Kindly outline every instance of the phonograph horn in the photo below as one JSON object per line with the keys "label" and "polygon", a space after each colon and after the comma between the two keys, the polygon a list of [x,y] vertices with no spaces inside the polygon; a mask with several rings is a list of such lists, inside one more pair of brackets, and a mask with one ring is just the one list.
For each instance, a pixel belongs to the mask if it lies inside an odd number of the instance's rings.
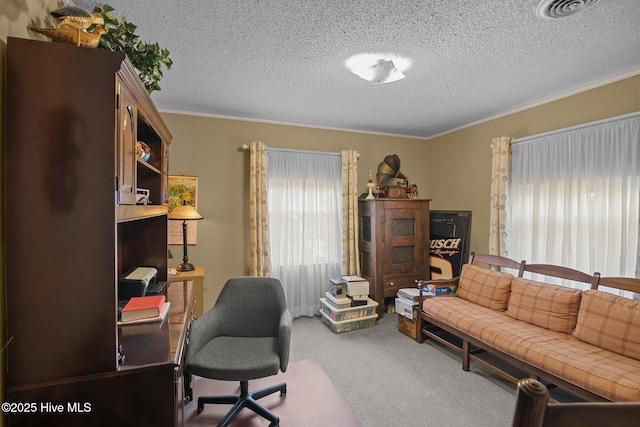
{"label": "phonograph horn", "polygon": [[400,161],[399,157],[395,154],[386,156],[383,162],[378,165],[377,176],[377,180],[380,186],[386,186],[392,183],[395,178],[408,179],[404,174],[400,172]]}

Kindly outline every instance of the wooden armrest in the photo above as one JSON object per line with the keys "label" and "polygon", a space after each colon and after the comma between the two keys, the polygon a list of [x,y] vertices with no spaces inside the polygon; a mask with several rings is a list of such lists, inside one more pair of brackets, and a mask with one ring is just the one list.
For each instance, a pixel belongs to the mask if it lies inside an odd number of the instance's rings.
{"label": "wooden armrest", "polygon": [[457,276],[457,277],[449,279],[444,279],[424,280],[420,280],[416,281],[417,287],[421,289],[426,285],[432,284],[443,285],[450,285],[457,284],[459,281],[459,276]]}

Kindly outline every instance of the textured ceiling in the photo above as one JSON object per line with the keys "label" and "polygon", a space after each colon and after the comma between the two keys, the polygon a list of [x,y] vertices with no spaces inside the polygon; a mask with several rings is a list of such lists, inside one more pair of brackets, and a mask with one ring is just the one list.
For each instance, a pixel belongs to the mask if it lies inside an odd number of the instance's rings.
{"label": "textured ceiling", "polygon": [[[137,25],[140,38],[168,49],[175,65],[164,73],[160,91],[151,96],[160,110],[222,116],[369,132],[428,137],[620,77],[640,73],[640,2],[636,0],[603,0],[583,12],[560,19],[542,19],[535,13],[540,0],[368,0],[134,0],[108,0],[116,14]],[[412,67],[405,72],[407,79],[378,86],[364,81],[347,70],[344,63],[349,56],[365,52],[389,52],[412,59]],[[90,10],[106,1],[74,0],[74,5]]]}

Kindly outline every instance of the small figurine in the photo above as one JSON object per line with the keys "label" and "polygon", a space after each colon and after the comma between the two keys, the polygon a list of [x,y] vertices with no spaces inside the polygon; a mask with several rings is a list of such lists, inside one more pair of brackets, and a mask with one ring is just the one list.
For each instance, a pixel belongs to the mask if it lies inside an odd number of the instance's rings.
{"label": "small figurine", "polygon": [[107,32],[102,26],[97,26],[92,32],[88,32],[77,29],[67,28],[57,28],[51,29],[35,28],[31,28],[31,30],[39,33],[51,39],[52,41],[60,43],[75,44],[76,46],[90,48],[96,48],[100,42],[101,36]]}
{"label": "small figurine", "polygon": [[90,13],[80,8],[73,6],[67,6],[50,12],[51,16],[55,18],[55,22],[56,28],[65,28],[65,27],[84,30],[95,24],[100,25],[104,25],[104,17],[99,13]]}
{"label": "small figurine", "polygon": [[419,195],[419,193],[418,188],[416,184],[410,184],[407,190],[407,197],[410,199],[417,199]]}
{"label": "small figurine", "polygon": [[[46,36],[55,42],[61,43],[74,44],[80,47],[95,48],[99,45],[101,37],[106,31],[103,26],[104,24],[104,17],[99,13],[90,13],[80,8],[72,6],[67,6],[51,12],[51,16],[55,18],[55,28],[30,28],[31,30]],[[91,33],[87,29],[96,23],[96,26]]]}

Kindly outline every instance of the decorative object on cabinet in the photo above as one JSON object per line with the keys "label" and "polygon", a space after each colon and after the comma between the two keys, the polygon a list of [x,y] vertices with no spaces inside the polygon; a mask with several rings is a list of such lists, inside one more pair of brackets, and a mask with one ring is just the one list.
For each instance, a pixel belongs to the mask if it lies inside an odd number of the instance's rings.
{"label": "decorative object on cabinet", "polygon": [[393,299],[388,308],[395,308],[395,299],[399,288],[415,287],[415,280],[426,280],[430,279],[429,231],[430,223],[429,204],[430,200],[422,199],[410,200],[378,199],[372,200],[360,199],[358,207],[360,219],[359,223],[361,275],[370,281],[369,297],[378,302],[377,313],[382,314],[385,310],[385,298]]}
{"label": "decorative object on cabinet", "polygon": [[[183,200],[198,210],[198,178],[194,176],[181,176],[168,176],[168,196],[169,214],[177,207],[183,204]],[[183,237],[180,223],[169,222],[168,237],[169,245],[179,245],[183,243]],[[187,243],[191,245],[197,244],[197,222],[191,220],[187,225]]]}
{"label": "decorative object on cabinet", "polygon": [[59,43],[72,44],[79,47],[90,48],[95,48],[99,45],[101,37],[106,33],[105,28],[98,26],[91,32],[70,28],[51,28],[53,29],[37,28],[31,27],[30,29],[49,38],[53,41]]}
{"label": "decorative object on cabinet", "polygon": [[400,172],[400,165],[401,163],[398,155],[394,154],[392,155],[387,155],[383,161],[378,166],[376,177],[376,184],[380,197],[389,198],[394,198],[407,199],[407,189],[408,183],[407,178],[404,174]]}
{"label": "decorative object on cabinet", "polygon": [[83,30],[88,28],[92,25],[104,25],[104,19],[100,13],[90,13],[87,11],[78,7],[72,6],[66,6],[50,12],[50,15],[55,18],[55,24],[56,28],[71,28]]}
{"label": "decorative object on cabinet", "polygon": [[373,172],[371,167],[369,167],[367,184],[368,194],[367,193],[366,199],[374,199],[373,190],[376,186],[374,182],[373,176]]}
{"label": "decorative object on cabinet", "polygon": [[141,80],[149,93],[160,89],[159,83],[163,76],[162,66],[170,69],[173,63],[169,56],[170,52],[166,49],[162,49],[157,43],[147,43],[139,40],[139,35],[135,34],[137,26],[129,22],[123,17],[117,18],[114,13],[114,8],[106,4],[102,7],[95,7],[93,11],[102,15],[106,32],[100,43],[99,48],[117,52],[125,52],[137,71]]}
{"label": "decorative object on cabinet", "polygon": [[192,271],[196,268],[190,263],[189,263],[187,251],[188,244],[187,243],[187,221],[204,219],[203,218],[194,207],[188,204],[184,199],[182,204],[171,211],[168,218],[171,220],[182,220],[183,250],[183,262],[176,267],[177,271]]}
{"label": "decorative object on cabinet", "polygon": [[149,146],[145,143],[141,141],[137,141],[136,144],[136,155],[145,162],[149,160],[151,154],[151,150]]}

